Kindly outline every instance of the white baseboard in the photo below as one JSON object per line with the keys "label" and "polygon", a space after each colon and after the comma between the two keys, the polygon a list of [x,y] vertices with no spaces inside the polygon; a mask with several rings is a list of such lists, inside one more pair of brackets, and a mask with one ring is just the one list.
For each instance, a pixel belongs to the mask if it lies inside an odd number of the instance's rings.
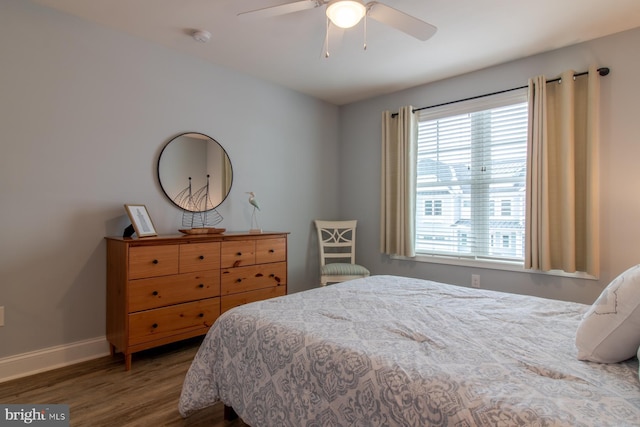
{"label": "white baseboard", "polygon": [[109,345],[105,336],[81,341],[73,343],[47,348],[0,359],[0,383],[14,379],[58,368],[101,357],[110,354]]}

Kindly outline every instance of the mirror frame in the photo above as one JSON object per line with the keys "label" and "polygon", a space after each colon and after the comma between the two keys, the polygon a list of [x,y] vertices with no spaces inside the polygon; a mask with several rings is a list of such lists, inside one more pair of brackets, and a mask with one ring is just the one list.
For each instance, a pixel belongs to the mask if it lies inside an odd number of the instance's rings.
{"label": "mirror frame", "polygon": [[[233,166],[230,158],[227,152],[224,148],[218,141],[206,134],[198,132],[184,132],[173,137],[164,145],[158,157],[156,170],[157,174],[158,182],[164,194],[173,205],[184,211],[191,212],[208,212],[220,206],[229,196],[233,183]],[[221,149],[224,156],[225,156],[230,168],[230,181],[226,193],[218,203],[212,200],[213,207],[209,209],[200,211],[191,210],[183,206],[180,206],[168,193],[166,186],[168,186],[167,182],[163,183],[161,175],[161,165],[163,157],[163,154],[166,155],[167,148],[173,143],[177,143],[180,138],[187,135],[198,135],[201,139],[206,140],[210,143],[215,143]],[[221,178],[219,173],[217,177],[213,176],[215,171],[206,170],[207,176],[212,175],[211,182],[213,183],[220,182],[215,178]],[[197,192],[197,187],[192,190]]]}

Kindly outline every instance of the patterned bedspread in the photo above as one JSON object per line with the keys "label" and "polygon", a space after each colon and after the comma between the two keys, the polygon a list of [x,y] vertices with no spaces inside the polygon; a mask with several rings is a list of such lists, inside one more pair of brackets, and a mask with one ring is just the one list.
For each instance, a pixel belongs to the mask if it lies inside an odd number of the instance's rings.
{"label": "patterned bedspread", "polygon": [[576,360],[575,331],[587,305],[454,286],[416,279],[391,276],[374,276],[242,306],[223,314],[209,331],[186,376],[178,408],[184,417],[219,400],[232,407],[247,424],[254,426],[571,426],[640,426],[640,385],[637,358],[618,364],[604,365]]}

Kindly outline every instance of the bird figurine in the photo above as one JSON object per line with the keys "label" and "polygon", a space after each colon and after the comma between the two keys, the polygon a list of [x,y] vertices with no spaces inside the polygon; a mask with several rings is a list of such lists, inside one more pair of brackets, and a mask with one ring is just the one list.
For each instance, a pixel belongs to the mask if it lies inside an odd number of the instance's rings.
{"label": "bird figurine", "polygon": [[260,208],[257,200],[255,197],[255,196],[254,192],[249,192],[246,194],[249,194],[249,203],[253,206],[258,210],[260,210]]}
{"label": "bird figurine", "polygon": [[255,196],[254,192],[247,192],[249,196],[248,202],[253,206],[253,210],[251,220],[251,226],[250,233],[262,233],[262,229],[260,228],[258,224],[256,211],[259,211],[260,209],[258,202]]}

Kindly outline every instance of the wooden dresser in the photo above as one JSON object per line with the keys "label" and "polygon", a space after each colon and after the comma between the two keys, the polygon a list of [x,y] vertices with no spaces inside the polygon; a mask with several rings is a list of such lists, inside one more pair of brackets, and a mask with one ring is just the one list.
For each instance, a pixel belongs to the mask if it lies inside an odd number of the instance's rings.
{"label": "wooden dresser", "polygon": [[265,232],[260,234],[234,233],[207,235],[178,235],[137,238],[107,237],[107,290],[106,329],[112,355],[121,351],[125,356],[125,369],[130,370],[132,353],[191,337],[205,334],[221,313],[239,305],[287,294],[287,232]]}

